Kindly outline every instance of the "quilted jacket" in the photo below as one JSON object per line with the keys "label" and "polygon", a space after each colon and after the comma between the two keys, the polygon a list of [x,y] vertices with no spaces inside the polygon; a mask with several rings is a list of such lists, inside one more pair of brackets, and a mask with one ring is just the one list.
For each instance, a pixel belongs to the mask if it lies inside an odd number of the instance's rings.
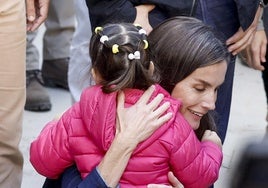
{"label": "quilted jacket", "polygon": [[[83,178],[100,162],[113,141],[115,133],[116,107],[116,93],[106,94],[103,93],[100,86],[94,86],[86,89],[82,94],[80,101],[65,112],[59,121],[53,121],[47,124],[36,140],[32,142],[30,150],[30,160],[35,169],[41,174],[47,177],[56,178],[69,166],[76,163]],[[171,101],[171,106],[169,110],[174,114],[171,120],[159,128],[153,135],[143,142],[139,144],[133,153],[131,158],[120,181],[120,187],[145,187],[150,183],[168,184],[167,174],[171,169],[185,187],[207,187],[217,180],[222,160],[222,151],[217,145],[209,141],[203,142],[199,141],[188,123],[179,112],[180,102],[171,98],[169,94],[157,84],[153,97],[162,92],[165,96],[165,101]],[[125,105],[129,106],[135,103],[144,92],[140,90],[130,89],[125,91]]]}

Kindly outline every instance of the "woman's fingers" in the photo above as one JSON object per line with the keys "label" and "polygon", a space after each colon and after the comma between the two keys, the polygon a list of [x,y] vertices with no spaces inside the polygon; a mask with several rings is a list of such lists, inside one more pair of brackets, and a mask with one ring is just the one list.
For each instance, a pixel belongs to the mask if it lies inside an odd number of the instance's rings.
{"label": "woman's fingers", "polygon": [[168,174],[168,178],[171,184],[174,188],[184,188],[184,187],[178,179],[174,176],[173,172],[170,171]]}
{"label": "woman's fingers", "polygon": [[235,55],[247,47],[251,42],[253,38],[254,32],[253,28],[250,28],[246,31],[244,32],[241,27],[236,34],[231,37],[231,38],[227,40],[226,44],[229,45],[228,50],[234,55]]}
{"label": "woman's fingers", "polygon": [[164,97],[164,95],[162,94],[158,94],[151,102],[147,104],[149,110],[154,111],[159,105],[162,101]]}
{"label": "woman's fingers", "polygon": [[169,102],[165,102],[165,103],[158,107],[153,113],[155,117],[158,117],[158,119],[156,123],[158,124],[156,125],[161,125],[168,121],[171,118],[173,114],[171,112],[164,114],[168,109],[170,107],[170,103]]}
{"label": "woman's fingers", "polygon": [[147,104],[155,89],[155,86],[153,85],[149,87],[140,98],[137,102],[136,104],[138,105],[141,104]]}
{"label": "woman's fingers", "polygon": [[164,97],[163,94],[159,94],[148,103],[155,89],[154,85],[145,91],[145,92],[137,102],[137,103],[129,107],[124,107],[125,101],[125,96],[123,92],[119,92],[117,98],[117,112],[116,129],[116,133],[122,135],[126,137],[131,138],[137,142],[141,142],[147,138],[158,128],[166,122],[172,117],[172,113],[166,113],[170,105],[169,101],[162,104],[161,103]]}

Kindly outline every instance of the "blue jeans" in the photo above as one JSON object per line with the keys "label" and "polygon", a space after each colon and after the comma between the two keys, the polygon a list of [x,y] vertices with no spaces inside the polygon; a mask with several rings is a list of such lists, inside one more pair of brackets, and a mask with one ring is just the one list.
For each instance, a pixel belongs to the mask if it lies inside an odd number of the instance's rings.
{"label": "blue jeans", "polygon": [[96,168],[93,169],[86,178],[82,181],[82,179],[80,175],[80,173],[75,165],[73,165],[65,170],[61,177],[57,179],[46,179],[42,188],[84,188],[93,187],[104,188],[108,188],[104,181],[103,181]]}

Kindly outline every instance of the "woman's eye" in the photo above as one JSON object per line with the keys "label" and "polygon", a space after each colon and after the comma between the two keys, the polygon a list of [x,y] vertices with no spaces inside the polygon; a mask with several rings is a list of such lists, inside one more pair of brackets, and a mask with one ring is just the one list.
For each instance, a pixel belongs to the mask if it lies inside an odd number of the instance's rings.
{"label": "woman's eye", "polygon": [[199,92],[205,91],[205,88],[201,87],[203,88],[200,88],[196,87],[195,90],[197,90]]}

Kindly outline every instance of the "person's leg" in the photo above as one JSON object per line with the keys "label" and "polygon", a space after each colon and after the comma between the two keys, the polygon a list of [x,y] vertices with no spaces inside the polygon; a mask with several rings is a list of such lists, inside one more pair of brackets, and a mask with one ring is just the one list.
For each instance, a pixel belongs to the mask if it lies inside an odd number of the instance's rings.
{"label": "person's leg", "polygon": [[[265,91],[266,99],[267,109],[268,111],[268,63],[266,62],[264,63],[263,64],[263,65],[265,68],[264,72],[263,70],[262,73],[262,77]],[[268,121],[268,112],[267,112],[266,121]],[[268,57],[268,53],[266,53],[266,61]],[[267,47],[268,49],[268,44]],[[267,130],[268,132],[268,127]]]}
{"label": "person's leg", "polygon": [[[266,62],[264,64],[263,62],[263,67],[264,65],[265,69],[262,73],[262,77],[265,91],[266,97],[267,111],[266,120],[268,123],[268,63]],[[263,23],[265,30],[267,38],[268,36],[268,7],[266,8],[264,8],[263,13]],[[268,44],[267,46],[266,57],[266,61],[268,60],[267,57],[268,59]],[[268,126],[267,124],[266,133],[267,138],[268,136]]]}
{"label": "person's leg", "polygon": [[65,58],[69,58],[70,48],[71,42],[75,28],[75,22],[74,1],[72,0],[58,0],[54,1],[50,1],[48,16],[45,22],[46,30],[44,34],[43,43],[43,60],[51,60]]}
{"label": "person's leg", "polygon": [[39,52],[37,48],[34,44],[33,42],[35,39],[37,35],[38,31],[37,30],[32,32],[27,32],[27,36],[26,51],[26,70],[38,70],[40,69],[39,64]]}
{"label": "person's leg", "polygon": [[68,65],[70,54],[70,46],[73,35],[75,28],[74,0],[51,0],[49,10],[48,17],[45,23],[46,29],[43,40],[43,57],[42,74],[46,85],[52,87],[59,86],[68,89],[67,77]]}
{"label": "person's leg", "polygon": [[22,132],[22,118],[25,101],[25,67],[26,45],[26,29],[25,10],[25,1],[19,0],[5,1],[7,0],[0,0],[0,10],[0,58],[1,56],[0,65],[0,120],[0,187],[7,188],[18,188],[21,186],[22,174],[23,158],[21,153],[19,150],[19,144]]}
{"label": "person's leg", "polygon": [[37,31],[33,31],[35,32],[27,32],[27,36],[26,55],[26,99],[25,110],[34,111],[47,111],[51,109],[51,104],[48,92],[46,90],[43,85],[43,81],[39,65],[39,53],[37,48],[34,44],[33,42],[37,35]]}
{"label": "person's leg", "polygon": [[68,82],[73,102],[79,100],[82,90],[86,87],[92,84],[90,73],[91,64],[91,60],[89,56],[89,45],[91,34],[90,19],[89,21],[88,10],[85,1],[75,1],[75,7],[77,22],[77,26],[72,40],[69,66],[68,77]]}
{"label": "person's leg", "polygon": [[218,91],[218,94],[216,104],[216,111],[218,115],[217,126],[219,136],[221,139],[223,143],[224,141],[226,136],[228,125],[229,118],[231,105],[232,95],[233,86],[233,82],[235,66],[235,58],[233,57],[231,61],[228,65],[224,83],[221,85]]}
{"label": "person's leg", "polygon": [[[195,17],[201,20],[205,23],[213,27],[218,32],[219,36],[223,43],[237,31],[239,27],[239,21],[237,13],[237,9],[235,1],[231,0],[227,0],[223,1],[219,0],[199,0],[197,8]],[[235,59],[233,56],[229,64],[224,83],[219,89],[216,104],[216,111],[218,115],[218,119],[216,120],[218,132],[223,143],[226,136],[231,106],[232,92],[233,82],[235,63]]]}

